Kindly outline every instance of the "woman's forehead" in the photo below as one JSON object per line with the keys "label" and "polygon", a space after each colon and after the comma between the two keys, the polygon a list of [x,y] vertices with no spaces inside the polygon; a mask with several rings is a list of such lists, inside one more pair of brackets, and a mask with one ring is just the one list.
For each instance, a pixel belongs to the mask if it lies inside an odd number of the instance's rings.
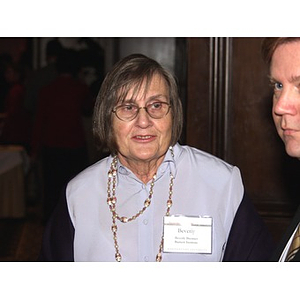
{"label": "woman's forehead", "polygon": [[117,100],[117,103],[122,103],[126,101],[131,101],[136,102],[137,98],[145,98],[150,89],[157,95],[162,95],[168,97],[169,92],[168,87],[164,78],[159,74],[154,74],[153,76],[135,80],[130,83],[123,86],[119,89]]}

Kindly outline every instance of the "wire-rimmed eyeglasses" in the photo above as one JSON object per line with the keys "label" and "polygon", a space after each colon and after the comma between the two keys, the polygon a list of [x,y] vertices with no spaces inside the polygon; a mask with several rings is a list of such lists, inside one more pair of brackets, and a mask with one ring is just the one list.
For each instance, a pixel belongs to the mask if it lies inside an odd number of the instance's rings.
{"label": "wire-rimmed eyeglasses", "polygon": [[138,114],[141,109],[145,109],[145,110],[151,118],[156,119],[160,119],[162,118],[169,113],[169,112],[171,105],[166,102],[156,101],[148,104],[144,107],[140,107],[134,104],[126,104],[120,105],[114,108],[112,111],[120,120],[125,121],[130,121],[136,118]]}

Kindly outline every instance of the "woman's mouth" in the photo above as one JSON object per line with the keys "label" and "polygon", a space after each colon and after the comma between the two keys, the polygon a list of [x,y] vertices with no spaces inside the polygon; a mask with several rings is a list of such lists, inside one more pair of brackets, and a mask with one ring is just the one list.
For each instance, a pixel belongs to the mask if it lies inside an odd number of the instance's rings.
{"label": "woman's mouth", "polygon": [[147,141],[152,140],[156,137],[152,135],[137,135],[133,137],[134,140],[139,141]]}

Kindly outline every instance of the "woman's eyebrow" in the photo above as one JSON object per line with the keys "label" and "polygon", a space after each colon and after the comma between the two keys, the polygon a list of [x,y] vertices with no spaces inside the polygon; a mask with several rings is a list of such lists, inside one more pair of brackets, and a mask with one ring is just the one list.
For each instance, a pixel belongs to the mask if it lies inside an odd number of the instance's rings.
{"label": "woman's eyebrow", "polygon": [[[169,98],[166,95],[162,94],[154,94],[156,95],[152,95],[146,99],[146,102],[152,101],[152,100],[164,98],[161,100],[166,100]],[[131,97],[132,98],[127,98],[127,99],[125,98],[122,102],[121,100],[120,104],[137,104],[137,102],[135,98]]]}
{"label": "woman's eyebrow", "polygon": [[126,98],[128,99],[125,98],[124,100],[120,102],[121,106],[123,104],[136,104],[136,102],[134,98]]}
{"label": "woman's eyebrow", "polygon": [[167,96],[163,94],[158,94],[150,96],[147,100],[150,101],[154,99],[162,98],[167,99]]}

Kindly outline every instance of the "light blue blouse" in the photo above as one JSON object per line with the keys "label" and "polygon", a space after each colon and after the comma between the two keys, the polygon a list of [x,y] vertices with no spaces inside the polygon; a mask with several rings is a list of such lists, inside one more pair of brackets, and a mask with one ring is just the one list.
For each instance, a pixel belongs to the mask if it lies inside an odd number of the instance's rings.
{"label": "light blue blouse", "polygon": [[[212,241],[212,254],[162,253],[162,261],[221,261],[234,217],[243,197],[244,189],[239,169],[209,154],[194,148],[177,144],[173,147],[174,159],[169,150],[158,170],[155,182],[151,204],[142,215],[132,222],[124,223],[117,221],[118,229],[117,233],[119,248],[123,262],[154,261],[158,252],[163,230],[163,218],[166,213],[170,179],[170,171],[174,175],[173,202],[170,213],[174,215],[199,216],[209,216],[213,218]],[[67,203],[71,220],[75,229],[74,244],[74,261],[115,261],[115,251],[113,237],[111,229],[112,221],[112,216],[107,203],[107,188],[108,172],[112,159],[111,155],[86,169],[69,182],[66,192]],[[145,185],[129,170],[118,163],[117,186],[116,190],[117,202],[116,209],[119,215],[130,217],[138,212],[142,207],[149,194],[150,182]]]}

